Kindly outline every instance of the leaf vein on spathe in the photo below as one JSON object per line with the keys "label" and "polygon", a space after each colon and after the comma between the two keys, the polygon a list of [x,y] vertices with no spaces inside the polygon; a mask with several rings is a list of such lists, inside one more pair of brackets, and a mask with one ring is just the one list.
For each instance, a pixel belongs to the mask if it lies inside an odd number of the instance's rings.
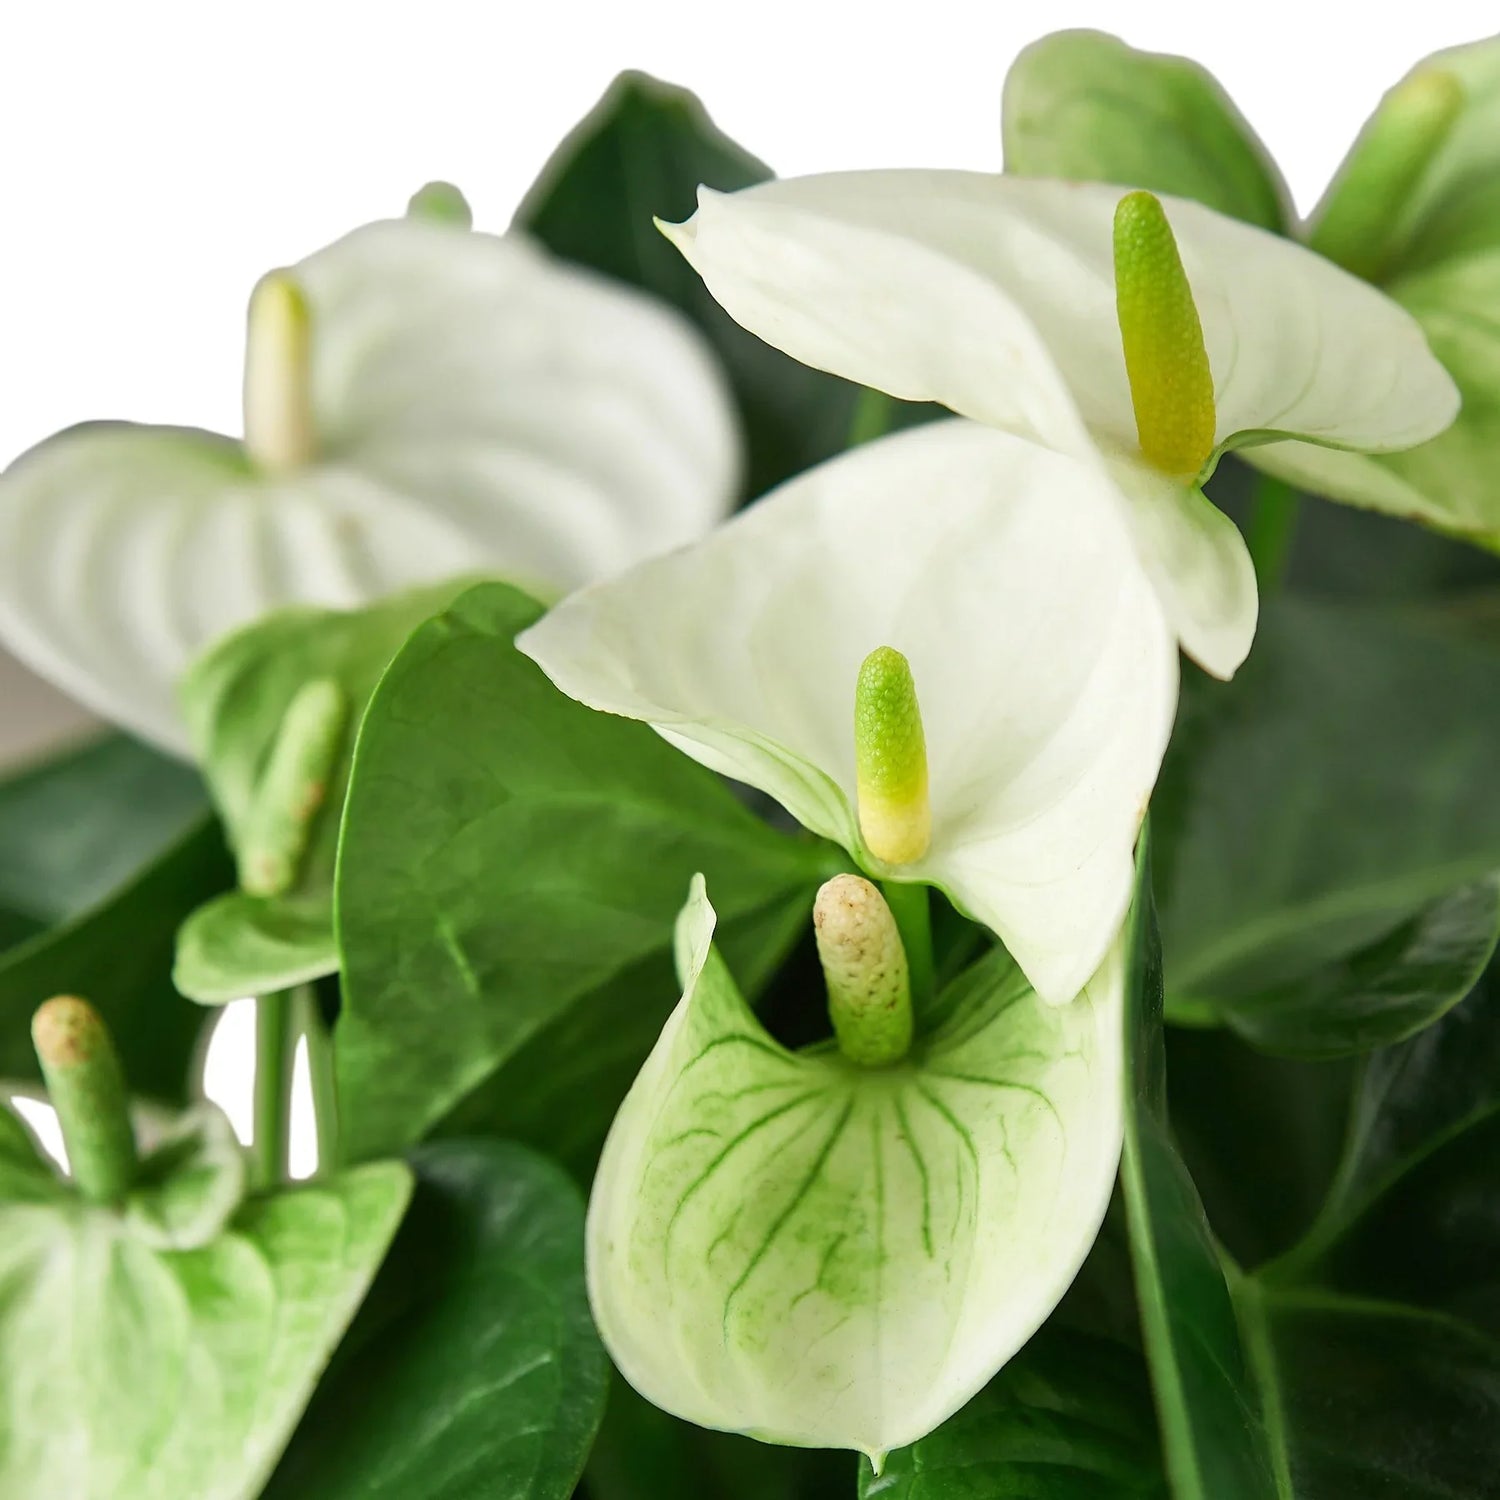
{"label": "leaf vein on spathe", "polygon": [[1035,1086],[1010,1080],[995,1079],[986,1076],[956,1072],[930,1066],[926,1071],[928,1076],[969,1085],[987,1087],[1000,1091],[1019,1092],[1030,1096],[1042,1104],[1059,1128],[1066,1134],[1064,1125],[1055,1105],[1045,1091]]}
{"label": "leaf vein on spathe", "polygon": [[[822,1102],[822,1090],[811,1089],[771,1111],[758,1117],[728,1141],[688,1186],[675,1206],[664,1233],[665,1255],[669,1264],[673,1236],[679,1220],[692,1199],[710,1181],[730,1155],[779,1118],[802,1106]],[[819,1116],[815,1113],[797,1134],[811,1126]]]}
{"label": "leaf vein on spathe", "polygon": [[[726,1347],[729,1341],[728,1325],[734,1301],[818,1180],[834,1148],[846,1128],[855,1108],[855,1099],[852,1094],[846,1101],[836,1121],[788,1203],[773,1221],[738,1278],[726,1294],[721,1326]],[[877,1253],[877,1285],[879,1272]]]}
{"label": "leaf vein on spathe", "polygon": [[929,1177],[925,1160],[913,1136],[904,1104],[899,1094],[893,1100],[899,1132],[911,1156],[920,1181],[922,1196],[922,1237],[925,1251],[930,1259],[934,1254],[931,1230],[931,1202]]}

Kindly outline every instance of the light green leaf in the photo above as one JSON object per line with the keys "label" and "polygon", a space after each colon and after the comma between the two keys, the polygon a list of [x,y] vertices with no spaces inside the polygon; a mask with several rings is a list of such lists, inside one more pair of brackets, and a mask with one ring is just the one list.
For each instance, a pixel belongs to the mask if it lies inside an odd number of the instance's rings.
{"label": "light green leaf", "polygon": [[362,1299],[407,1203],[410,1175],[396,1164],[374,1164],[304,1188],[247,1201],[221,1235],[187,1252],[154,1249],[133,1232],[129,1220],[71,1199],[57,1204],[10,1200],[0,1205],[0,1339],[8,1353],[0,1372],[0,1491],[13,1500],[251,1500],[258,1495],[331,1352]]}
{"label": "light green leaf", "polygon": [[178,989],[203,1004],[227,1004],[243,997],[272,994],[338,971],[331,891],[304,896],[263,898],[232,891],[194,910],[178,931],[172,978]]}
{"label": "light green leaf", "polygon": [[1136,50],[1114,36],[1092,30],[1060,31],[1033,42],[1019,53],[1006,77],[1002,104],[1005,171],[1021,175],[1107,182],[1185,197],[1269,230],[1284,232],[1292,214],[1290,193],[1269,153],[1212,74],[1187,58]]}
{"label": "light green leaf", "polygon": [[1112,961],[1070,1005],[1046,1006],[1000,950],[945,991],[908,1061],[883,1069],[862,1069],[826,1046],[795,1054],[773,1042],[744,1002],[712,944],[713,914],[699,879],[678,923],[678,957],[685,995],[616,1118],[595,1179],[588,1224],[589,1292],[602,1337],[623,1374],[650,1400],[688,1420],[786,1444],[857,1448],[879,1465],[888,1450],[919,1440],[970,1398],[1030,1337],[1062,1296],[1091,1247],[1113,1188],[1119,1145],[1119,967]]}
{"label": "light green leaf", "polygon": [[232,1126],[218,1106],[202,1101],[174,1120],[140,1164],[136,1185],[125,1202],[125,1214],[131,1230],[141,1242],[157,1250],[197,1250],[218,1236],[240,1203],[247,1187],[246,1157]]}
{"label": "light green leaf", "polygon": [[1048,1325],[962,1410],[914,1446],[891,1454],[879,1478],[862,1462],[859,1500],[1100,1500],[1166,1500],[1168,1490],[1154,1436],[1154,1418],[1139,1355],[1111,1341]]}
{"label": "light green leaf", "polygon": [[457,580],[401,594],[358,611],[284,609],[222,640],[191,667],[180,692],[189,730],[240,865],[242,885],[253,874],[265,812],[263,791],[289,708],[308,683],[327,680],[341,688],[347,705],[331,775],[310,777],[304,790],[293,789],[286,812],[311,825],[286,893],[256,898],[241,893],[217,899],[191,916],[180,934],[174,980],[191,998],[214,1004],[280,990],[338,970],[332,930],[332,890],[339,824],[360,716],[385,667],[414,628],[446,605],[467,583]]}
{"label": "light green leaf", "polygon": [[1170,1013],[1180,1019],[1224,1019],[1258,1044],[1311,1056],[1361,1050],[1409,1034],[1466,994],[1496,932],[1491,873],[1500,867],[1500,803],[1473,793],[1489,783],[1500,722],[1500,651],[1484,621],[1434,609],[1404,612],[1279,600],[1268,605],[1251,661],[1232,685],[1189,681],[1182,715],[1154,800]]}
{"label": "light green leaf", "polygon": [[687,315],[709,339],[729,376],[748,443],[745,494],[751,498],[844,448],[858,388],[793,361],[736,326],[674,249],[652,226],[653,217],[674,222],[692,214],[700,184],[727,192],[767,179],[772,171],[722,133],[692,93],[638,73],[621,73],[596,106],[558,148],[517,212],[516,223],[561,257],[657,295]]}
{"label": "light green leaf", "polygon": [[588,1167],[607,1121],[665,1018],[671,992],[667,955],[673,918],[693,871],[704,868],[719,881],[736,948],[756,985],[774,972],[797,925],[807,923],[814,888],[833,868],[826,847],[773,832],[744,809],[720,782],[644,727],[590,711],[562,696],[513,644],[515,633],[536,619],[540,607],[513,589],[497,584],[478,587],[415,633],[392,664],[370,705],[355,762],[339,860],[338,917],[346,1002],[336,1032],[341,1127],[346,1148],[354,1158],[400,1148],[432,1131],[516,1134],[547,1149],[566,1136],[573,1165]]}
{"label": "light green leaf", "polygon": [[410,1213],[358,1318],[267,1489],[263,1500],[442,1500],[564,1500],[572,1493],[603,1409],[609,1370],[591,1320],[583,1287],[583,1212],[577,1189],[557,1167],[513,1144],[477,1140],[438,1143],[412,1153],[418,1186]]}

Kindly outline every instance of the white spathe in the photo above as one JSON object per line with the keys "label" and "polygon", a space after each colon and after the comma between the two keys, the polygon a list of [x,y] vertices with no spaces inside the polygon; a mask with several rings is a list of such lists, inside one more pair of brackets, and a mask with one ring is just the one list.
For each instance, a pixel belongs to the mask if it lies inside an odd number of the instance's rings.
{"label": "white spathe", "polygon": [[[1172,726],[1177,690],[1176,644],[1101,469],[971,421],[947,420],[862,446],[787,483],[706,539],[571,596],[516,641],[567,694],[593,707],[646,721],[701,762],[771,794],[809,829],[843,845],[872,876],[935,883],[969,915],[997,932],[1037,989],[1052,1002],[1069,1001],[1102,961],[1131,899],[1133,845]],[[926,735],[932,806],[932,841],[924,857],[893,869],[865,849],[858,826],[854,748],[854,689],[862,660],[880,645],[903,652],[911,666]]]}
{"label": "white spathe", "polygon": [[358,229],[292,269],[310,307],[312,416],[318,452],[308,468],[274,477],[257,473],[236,441],[197,431],[126,424],[93,424],[62,433],[22,456],[0,480],[0,639],[36,670],[102,714],[175,753],[188,750],[174,689],[181,670],[216,638],[284,604],[356,607],[399,589],[461,573],[495,573],[544,591],[563,592],[705,532],[731,508],[740,476],[739,438],[727,391],[708,347],[682,317],[649,297],[553,259],[519,235],[498,237],[427,221],[395,219]]}
{"label": "white spathe", "polygon": [[[683,225],[663,227],[727,311],[749,330],[803,362],[906,399],[936,401],[985,424],[1025,435],[1083,459],[1091,453],[1122,476],[1147,467],[1140,456],[1116,313],[1112,223],[1122,188],[964,172],[905,170],[833,174],[772,182],[732,194],[701,190],[698,212]],[[1162,198],[1200,316],[1216,399],[1216,451],[1278,438],[1372,452],[1402,450],[1437,435],[1458,412],[1458,393],[1414,319],[1385,295],[1295,244],[1185,200]],[[1158,498],[1136,540],[1186,650],[1218,676],[1230,676],[1249,649],[1257,616],[1253,569],[1237,528],[1208,521],[1194,483],[1175,477],[1182,515]],[[1148,470],[1136,486],[1150,492],[1164,477]]]}
{"label": "white spathe", "polygon": [[682,998],[615,1119],[594,1181],[587,1222],[587,1280],[597,1326],[620,1371],[649,1400],[684,1419],[781,1443],[859,1449],[875,1462],[924,1436],[970,1399],[1041,1325],[1069,1286],[1095,1238],[1111,1195],[1122,1137],[1122,963],[1118,945],[1081,995],[1064,1007],[1042,1005],[1007,956],[997,950],[945,992],[907,1061],[864,1070],[827,1048],[792,1054],[766,1034],[711,945],[714,916],[699,876],[677,926]]}

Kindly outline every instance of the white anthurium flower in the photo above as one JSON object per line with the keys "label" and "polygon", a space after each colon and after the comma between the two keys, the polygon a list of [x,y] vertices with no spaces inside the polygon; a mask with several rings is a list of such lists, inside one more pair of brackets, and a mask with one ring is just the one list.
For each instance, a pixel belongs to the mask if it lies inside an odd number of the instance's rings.
{"label": "white anthurium flower", "polygon": [[1185,650],[1213,674],[1229,677],[1249,651],[1258,607],[1253,568],[1238,529],[1199,492],[1223,451],[1276,440],[1374,453],[1405,449],[1441,433],[1459,409],[1456,389],[1413,318],[1383,294],[1297,245],[1193,203],[1111,187],[965,172],[908,170],[834,174],[771,182],[731,194],[700,190],[698,212],[683,225],[663,227],[724,307],[747,329],[801,361],[905,399],[936,401],[973,420],[1028,436],[1104,466]]}
{"label": "white anthurium flower", "polygon": [[0,638],[35,669],[101,713],[175,753],[188,750],[173,688],[182,669],[215,639],[283,604],[359,607],[402,588],[465,573],[496,573],[543,592],[563,592],[703,533],[731,507],[739,476],[738,434],[725,386],[707,346],[681,316],[644,295],[554,260],[520,235],[492,236],[428,217],[372,223],[259,284],[251,303],[246,356],[244,444],[202,431],[112,423],[76,427],[37,446],[0,478]]}
{"label": "white anthurium flower", "polygon": [[952,419],[866,444],[793,479],[702,541],[572,595],[517,640],[565,693],[595,708],[645,721],[702,763],[769,793],[809,829],[844,846],[867,872],[883,880],[939,885],[965,913],[996,931],[1044,997],[1070,1000],[1103,958],[1130,900],[1133,845],[1172,725],[1178,684],[1176,644],[1100,469],[1019,437]]}
{"label": "white anthurium flower", "polygon": [[711,944],[714,915],[699,877],[677,926],[678,961],[684,994],[616,1117],[595,1176],[587,1223],[588,1285],[598,1328],[621,1373],[650,1401],[687,1420],[784,1444],[852,1448],[868,1454],[878,1471],[888,1450],[914,1443],[968,1401],[1045,1321],[1084,1261],[1109,1203],[1120,1149],[1123,962],[1118,944],[1081,994],[1065,1007],[1044,1005],[1001,949],[949,986],[919,1023],[909,1049],[891,1030],[907,981],[898,938],[877,892],[854,876],[839,876],[820,892],[815,916],[838,1044],[792,1053],[766,1034]]}

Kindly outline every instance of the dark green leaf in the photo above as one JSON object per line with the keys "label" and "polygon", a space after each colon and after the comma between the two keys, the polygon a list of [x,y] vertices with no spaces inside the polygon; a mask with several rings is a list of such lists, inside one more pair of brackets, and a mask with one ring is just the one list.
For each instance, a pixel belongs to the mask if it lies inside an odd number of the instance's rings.
{"label": "dark green leaf", "polygon": [[611,1387],[604,1423],[589,1459],[582,1495],[588,1500],[830,1500],[854,1495],[856,1456],[842,1451],[797,1449],[762,1443],[739,1435],[703,1429],[676,1418],[649,1404],[617,1374]]}
{"label": "dark green leaf", "polygon": [[257,797],[290,704],[309,683],[328,680],[341,689],[347,713],[333,770],[309,788],[307,842],[287,891],[266,897],[225,897],[192,917],[184,928],[174,977],[184,993],[207,1004],[276,991],[334,972],[338,964],[332,933],[332,887],[340,818],[360,716],[384,668],[413,628],[447,604],[466,584],[455,581],[404,592],[363,609],[347,611],[297,607],[280,610],[221,640],[191,667],[180,688],[188,727],[242,872],[253,862],[264,810]]}
{"label": "dark green leaf", "polygon": [[1014,174],[1115,183],[1195,199],[1221,212],[1280,233],[1291,214],[1290,195],[1270,155],[1213,76],[1188,58],[1140,51],[1105,33],[1082,30],[1053,33],[1021,51],[1006,78],[1003,108],[1005,168]]}
{"label": "dark green leaf", "polygon": [[1149,865],[1143,852],[1143,871],[1131,917],[1130,966],[1126,989],[1126,1120],[1122,1172],[1144,1340],[1155,1389],[1167,1466],[1176,1500],[1265,1500],[1281,1493],[1273,1481],[1273,1451],[1261,1422],[1257,1398],[1217,1249],[1192,1180],[1171,1141],[1166,1114],[1161,955],[1150,895]]}
{"label": "dark green leaf", "polygon": [[400,1147],[436,1129],[494,1129],[547,1146],[565,1134],[574,1164],[583,1165],[678,996],[669,956],[672,926],[695,871],[712,880],[725,949],[750,988],[765,982],[829,862],[825,848],[773,832],[744,809],[718,780],[640,724],[589,711],[561,695],[511,640],[540,613],[533,601],[498,583],[477,588],[415,634],[392,664],[370,705],[356,757],[339,864],[338,917],[346,1002],[336,1033],[342,1125],[346,1147],[355,1158]]}
{"label": "dark green leaf", "polygon": [[603,1410],[609,1369],[590,1317],[583,1283],[583,1210],[576,1188],[559,1169],[520,1147],[495,1141],[455,1141],[419,1148],[411,1158],[419,1181],[411,1209],[380,1276],[266,1492],[266,1500],[475,1500],[566,1500],[578,1477]]}
{"label": "dark green leaf", "polygon": [[729,192],[767,179],[772,171],[719,131],[694,95],[635,72],[617,78],[596,108],[559,147],[518,211],[516,222],[560,256],[656,294],[686,314],[706,334],[722,360],[739,405],[749,449],[747,492],[751,497],[845,447],[858,388],[793,361],[737,326],[712,298],[696,274],[653,225],[653,217],[679,223],[694,212],[699,184]]}
{"label": "dark green leaf", "polygon": [[[1313,1251],[1296,1252],[1251,1277],[1241,1273],[1218,1251],[1186,1169],[1167,1138],[1161,1111],[1159,972],[1144,899],[1136,906],[1135,974],[1128,1020],[1133,1055],[1123,1174],[1130,1215],[1143,1327],[1174,1492],[1179,1500],[1359,1500],[1384,1495],[1448,1500],[1490,1494],[1500,1460],[1500,1343],[1480,1328],[1444,1312],[1306,1283],[1331,1267],[1327,1232]],[[1388,1134],[1421,1136],[1400,1104],[1402,1066],[1382,1070],[1378,1053],[1360,1107],[1370,1132],[1367,1145],[1356,1131],[1350,1154],[1356,1163],[1370,1146],[1389,1163]],[[1468,1012],[1464,1007],[1387,1056],[1408,1058],[1413,1086],[1435,1041]],[[1444,1212],[1429,1202],[1419,1220],[1408,1219],[1411,1240],[1433,1245],[1450,1234]],[[1494,1147],[1483,1157],[1483,1181],[1493,1181]],[[1430,1254],[1422,1263],[1430,1274],[1444,1263]],[[1398,1160],[1414,1146],[1409,1139],[1393,1149]],[[1388,1094],[1397,1105],[1388,1117],[1380,1099]],[[1339,1188],[1329,1213],[1338,1219]],[[1487,1264],[1496,1263],[1492,1236]]]}
{"label": "dark green leaf", "polygon": [[876,1479],[866,1459],[861,1465],[860,1500],[1126,1500],[1165,1499],[1168,1491],[1155,1438],[1153,1413],[1140,1356],[1109,1341],[1049,1326],[1036,1336],[977,1397],[941,1427],[910,1448],[890,1453],[883,1475]]}
{"label": "dark green leaf", "polygon": [[1500,741],[1500,637],[1488,623],[1434,610],[1398,612],[1285,600],[1267,602],[1252,658],[1229,686],[1190,679],[1178,728],[1153,803],[1158,838],[1162,924],[1173,1018],[1225,1019],[1262,1046],[1318,1055],[1357,1051],[1407,1035],[1463,997],[1494,933],[1491,887],[1476,885],[1500,866],[1500,800],[1473,795],[1492,779],[1493,746]]}
{"label": "dark green leaf", "polygon": [[197,773],[123,736],[112,735],[26,769],[0,783],[0,943],[12,942],[76,915],[104,900],[201,821],[208,805]]}
{"label": "dark green leaf", "polygon": [[178,924],[201,900],[233,879],[217,823],[203,813],[196,824],[102,903],[65,924],[45,932],[0,957],[0,1076],[18,1079],[41,1078],[30,1040],[30,1018],[38,1003],[58,993],[77,993],[89,999],[108,1023],[135,1092],[175,1103],[184,1099],[203,1021],[202,1008],[185,1001],[169,981]]}

